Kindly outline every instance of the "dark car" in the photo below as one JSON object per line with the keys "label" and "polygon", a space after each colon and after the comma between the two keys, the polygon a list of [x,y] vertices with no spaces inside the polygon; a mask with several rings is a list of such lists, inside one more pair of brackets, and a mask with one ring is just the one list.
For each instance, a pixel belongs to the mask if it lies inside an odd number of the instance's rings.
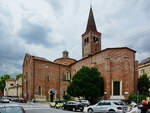
{"label": "dark car", "polygon": [[91,103],[87,100],[77,100],[77,102],[79,102],[84,106],[89,106],[90,104]]}
{"label": "dark car", "polygon": [[16,106],[12,105],[0,105],[0,113],[26,113],[23,107],[19,106],[14,105]]}
{"label": "dark car", "polygon": [[73,101],[69,101],[63,105],[62,108],[63,109],[65,110],[78,111],[78,110],[82,112],[84,109],[83,105],[79,102]]}
{"label": "dark car", "polygon": [[19,102],[19,98],[11,98],[11,101],[18,102]]}
{"label": "dark car", "polygon": [[21,103],[26,103],[27,102],[24,98],[20,98],[19,101]]}

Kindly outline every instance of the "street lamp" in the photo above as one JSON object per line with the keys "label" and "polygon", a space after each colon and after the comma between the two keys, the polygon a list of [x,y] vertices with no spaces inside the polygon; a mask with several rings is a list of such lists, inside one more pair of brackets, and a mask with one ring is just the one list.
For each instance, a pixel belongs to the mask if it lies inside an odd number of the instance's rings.
{"label": "street lamp", "polygon": [[[48,92],[47,94],[49,83],[48,85],[49,81],[48,70],[49,66],[47,65],[45,65],[45,100],[48,100],[48,96],[49,98]],[[47,77],[48,77],[48,78],[47,79]],[[48,81],[47,82],[47,80],[48,80]]]}
{"label": "street lamp", "polygon": [[17,91],[17,98],[18,96],[18,85],[20,84],[16,83]]}

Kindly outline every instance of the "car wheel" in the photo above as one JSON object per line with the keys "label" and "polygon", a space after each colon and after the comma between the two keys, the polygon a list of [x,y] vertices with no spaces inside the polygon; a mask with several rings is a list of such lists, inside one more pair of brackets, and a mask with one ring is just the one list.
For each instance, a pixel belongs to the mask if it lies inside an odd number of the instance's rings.
{"label": "car wheel", "polygon": [[63,110],[66,108],[62,107]]}
{"label": "car wheel", "polygon": [[73,107],[72,111],[76,111],[75,107],[74,109]]}
{"label": "car wheel", "polygon": [[93,113],[93,109],[89,108],[88,111],[88,113]]}
{"label": "car wheel", "polygon": [[115,110],[109,110],[109,113],[115,113]]}

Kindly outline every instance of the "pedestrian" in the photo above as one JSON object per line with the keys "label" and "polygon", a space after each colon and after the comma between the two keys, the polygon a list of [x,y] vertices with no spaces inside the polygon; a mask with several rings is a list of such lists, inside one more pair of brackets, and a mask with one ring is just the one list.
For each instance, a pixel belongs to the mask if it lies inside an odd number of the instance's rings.
{"label": "pedestrian", "polygon": [[147,101],[145,100],[143,100],[141,104],[143,105],[142,111],[140,112],[145,113],[146,113],[148,108],[147,109],[148,105],[147,107]]}

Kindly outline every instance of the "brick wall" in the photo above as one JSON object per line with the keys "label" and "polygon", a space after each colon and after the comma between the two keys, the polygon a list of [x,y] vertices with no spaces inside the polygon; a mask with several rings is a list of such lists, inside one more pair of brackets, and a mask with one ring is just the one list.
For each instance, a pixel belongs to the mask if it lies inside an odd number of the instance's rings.
{"label": "brick wall", "polygon": [[[93,67],[97,67],[97,68],[101,74],[104,78],[105,84],[105,90],[107,93],[105,96],[106,99],[110,98],[110,97],[112,94],[112,81],[114,80],[118,80],[122,81],[122,95],[127,99],[129,95],[129,94],[134,92],[134,88],[135,78],[134,80],[135,74],[135,65],[134,67],[135,63],[134,52],[130,50],[125,48],[123,49],[119,48],[121,49],[108,49],[104,50],[101,52],[93,56],[87,57],[89,58],[84,58],[80,60],[76,63],[71,66],[71,71],[72,75],[79,70],[83,66]],[[128,94],[123,94],[126,92],[128,92]]]}
{"label": "brick wall", "polygon": [[[43,98],[47,100],[49,100],[50,99],[49,92],[52,89],[54,89],[56,93],[55,99],[56,99],[60,98],[56,95],[59,93],[60,93],[61,98],[66,90],[68,85],[69,85],[69,81],[67,81],[64,79],[66,75],[67,72],[70,72],[70,67],[63,65],[57,64],[49,61],[45,61],[37,59],[33,59],[35,58],[29,55],[26,55],[25,58],[23,66],[23,78],[22,76],[23,82],[23,97],[29,99],[27,100],[31,100],[34,97]],[[38,90],[39,85],[41,88],[42,93],[43,94],[39,95]]]}
{"label": "brick wall", "polygon": [[[61,65],[50,62],[45,62],[37,60],[35,62],[35,87],[34,85],[35,89],[35,94],[38,95],[38,86],[41,86],[42,88],[42,95],[45,95],[47,100],[49,100],[49,94],[48,92],[52,89],[54,89],[56,92],[56,96],[59,92],[60,94],[62,99],[63,92],[67,90],[66,89],[69,84],[69,82],[64,80],[66,73],[66,72],[70,72],[70,68],[66,66]],[[58,97],[55,98],[58,99]]]}
{"label": "brick wall", "polygon": [[33,68],[34,62],[33,57],[28,54],[27,53],[24,59],[23,68],[22,83],[22,96],[27,99],[29,100],[33,98],[33,89],[34,91],[33,82],[33,74],[34,66]]}

